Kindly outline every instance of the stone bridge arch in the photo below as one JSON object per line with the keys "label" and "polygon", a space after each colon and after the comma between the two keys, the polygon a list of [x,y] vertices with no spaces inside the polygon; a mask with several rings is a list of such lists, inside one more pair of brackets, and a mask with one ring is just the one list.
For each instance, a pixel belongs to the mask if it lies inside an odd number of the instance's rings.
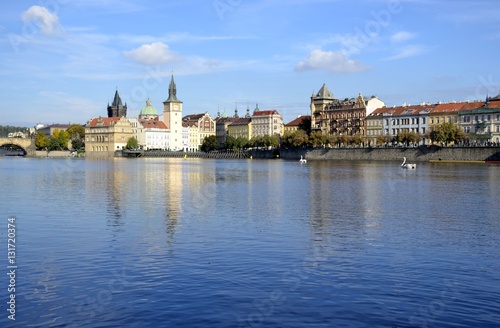
{"label": "stone bridge arch", "polygon": [[23,149],[26,155],[29,156],[34,156],[36,148],[34,139],[26,138],[0,138],[0,147],[8,145],[15,145]]}

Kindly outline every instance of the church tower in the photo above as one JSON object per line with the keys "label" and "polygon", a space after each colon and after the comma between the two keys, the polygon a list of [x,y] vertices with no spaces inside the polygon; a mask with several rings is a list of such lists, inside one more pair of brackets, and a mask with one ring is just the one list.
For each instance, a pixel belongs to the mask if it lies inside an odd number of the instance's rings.
{"label": "church tower", "polygon": [[126,117],[127,113],[127,104],[123,105],[117,89],[114,96],[114,98],[113,102],[110,106],[108,102],[108,106],[107,108],[108,116],[109,117]]}
{"label": "church tower", "polygon": [[168,99],[163,102],[164,107],[163,114],[163,120],[170,132],[170,150],[178,150],[182,149],[182,102],[177,98],[176,93],[176,85],[174,79],[173,72],[172,74],[168,92],[169,94]]}

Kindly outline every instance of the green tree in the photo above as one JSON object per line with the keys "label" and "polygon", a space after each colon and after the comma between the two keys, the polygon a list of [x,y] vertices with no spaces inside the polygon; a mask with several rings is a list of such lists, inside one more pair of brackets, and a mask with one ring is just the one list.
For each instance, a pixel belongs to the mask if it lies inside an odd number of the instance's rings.
{"label": "green tree", "polygon": [[41,131],[38,131],[35,137],[35,145],[37,148],[38,149],[46,149],[49,145],[49,138],[47,138],[45,134]]}
{"label": "green tree", "polygon": [[219,142],[216,137],[215,135],[211,135],[204,138],[201,146],[201,150],[207,152],[218,149],[220,146]]}
{"label": "green tree", "polygon": [[285,147],[300,147],[308,144],[309,140],[309,138],[306,132],[307,131],[302,130],[298,130],[293,132],[287,132],[283,135],[282,140],[282,145]]}
{"label": "green tree", "polygon": [[134,137],[130,137],[127,142],[126,147],[126,149],[137,149],[139,146],[138,140]]}
{"label": "green tree", "polygon": [[438,142],[447,145],[451,143],[455,143],[461,141],[465,139],[465,135],[463,131],[455,124],[451,122],[447,122],[436,126],[434,128],[430,133],[430,137],[433,142]]}
{"label": "green tree", "polygon": [[69,134],[71,139],[73,139],[78,136],[79,138],[83,140],[85,135],[85,129],[82,125],[78,124],[73,124],[66,130]]}
{"label": "green tree", "polygon": [[49,151],[58,150],[64,150],[68,149],[68,143],[70,139],[70,136],[68,132],[64,130],[55,129],[49,141],[48,149]]}
{"label": "green tree", "polygon": [[224,143],[224,148],[227,149],[234,149],[234,148],[236,144],[236,138],[230,135],[228,135]]}
{"label": "green tree", "polygon": [[309,144],[314,147],[319,147],[325,145],[330,141],[328,137],[321,132],[319,131],[312,131],[309,137]]}

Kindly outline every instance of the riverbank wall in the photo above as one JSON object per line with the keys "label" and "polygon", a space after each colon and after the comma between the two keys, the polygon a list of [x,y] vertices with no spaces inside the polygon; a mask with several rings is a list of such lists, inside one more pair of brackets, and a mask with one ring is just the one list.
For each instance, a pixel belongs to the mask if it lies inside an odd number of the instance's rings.
{"label": "riverbank wall", "polygon": [[304,148],[298,148],[280,149],[280,157],[284,159],[297,160],[302,156],[310,160],[359,160],[382,161],[402,161],[403,157],[406,157],[408,162],[445,161],[500,161],[500,147],[448,147],[426,146],[422,146],[414,148],[316,148],[312,149]]}

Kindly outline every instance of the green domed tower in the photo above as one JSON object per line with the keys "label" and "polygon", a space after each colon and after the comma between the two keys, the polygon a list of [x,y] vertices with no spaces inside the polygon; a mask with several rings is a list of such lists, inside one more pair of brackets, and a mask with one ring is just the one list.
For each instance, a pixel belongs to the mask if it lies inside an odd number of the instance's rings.
{"label": "green domed tower", "polygon": [[139,120],[157,120],[158,118],[157,110],[155,108],[151,103],[152,102],[148,99],[146,102],[146,104],[141,110],[139,116]]}

